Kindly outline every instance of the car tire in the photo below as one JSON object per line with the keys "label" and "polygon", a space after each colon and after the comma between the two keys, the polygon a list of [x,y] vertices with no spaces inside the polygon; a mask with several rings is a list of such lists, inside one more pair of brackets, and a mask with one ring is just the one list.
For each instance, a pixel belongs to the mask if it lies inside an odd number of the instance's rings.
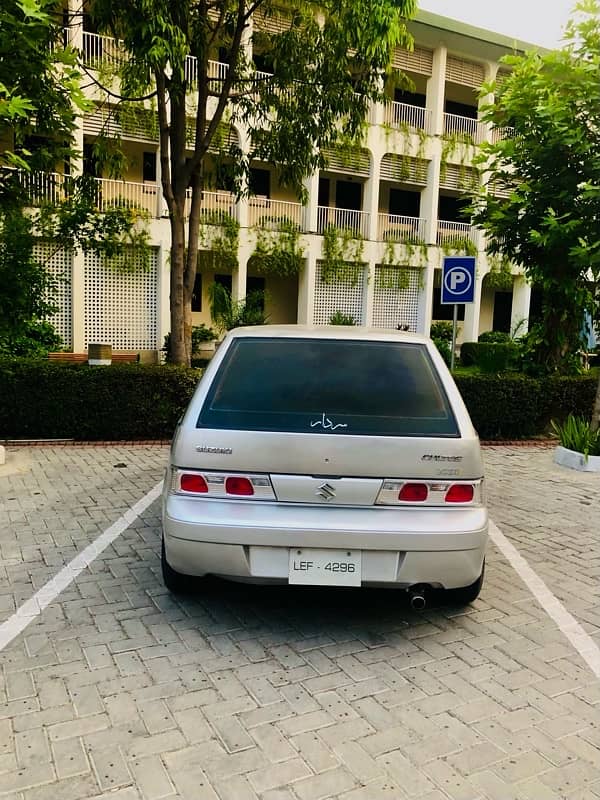
{"label": "car tire", "polygon": [[180,573],[171,567],[167,560],[165,546],[163,537],[161,543],[161,564],[163,581],[167,589],[174,594],[181,594],[190,593],[194,587],[194,580],[192,576]]}
{"label": "car tire", "polygon": [[465,606],[470,604],[476,600],[480,593],[484,582],[485,564],[485,560],[484,560],[481,573],[477,580],[468,586],[450,590],[448,593],[450,602],[455,605],[461,606]]}

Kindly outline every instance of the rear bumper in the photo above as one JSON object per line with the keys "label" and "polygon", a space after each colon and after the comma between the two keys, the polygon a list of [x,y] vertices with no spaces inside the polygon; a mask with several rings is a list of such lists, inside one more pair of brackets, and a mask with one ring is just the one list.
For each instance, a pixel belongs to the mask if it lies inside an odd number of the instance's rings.
{"label": "rear bumper", "polygon": [[343,548],[362,551],[362,584],[396,585],[400,587],[423,583],[450,589],[472,584],[480,575],[487,541],[488,520],[486,508],[462,508],[442,509],[322,507],[307,505],[191,498],[164,493],[163,524],[165,546],[168,563],[179,572],[198,576],[209,574],[259,581],[287,581],[289,548]]}

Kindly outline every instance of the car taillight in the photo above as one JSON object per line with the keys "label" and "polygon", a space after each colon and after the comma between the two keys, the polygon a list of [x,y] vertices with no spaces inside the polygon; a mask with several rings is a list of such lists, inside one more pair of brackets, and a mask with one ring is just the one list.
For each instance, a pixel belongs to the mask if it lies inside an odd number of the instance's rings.
{"label": "car taillight", "polygon": [[254,495],[254,489],[251,482],[248,478],[239,476],[231,477],[232,476],[226,478],[225,483],[225,490],[227,494],[241,496],[250,496]]}
{"label": "car taillight", "polygon": [[474,497],[474,486],[471,484],[453,484],[448,489],[445,496],[445,502],[452,503],[467,503],[472,501]]}
{"label": "car taillight", "polygon": [[402,487],[398,495],[398,500],[405,502],[423,502],[427,499],[428,493],[428,488],[426,484],[422,483],[405,483]]}
{"label": "car taillight", "polygon": [[182,473],[180,476],[180,487],[182,491],[194,493],[208,493],[208,484],[202,475],[191,473]]}
{"label": "car taillight", "polygon": [[171,475],[171,491],[175,493],[190,494],[200,494],[209,499],[226,498],[245,498],[255,500],[276,500],[275,495],[269,475],[248,473],[242,474],[185,469],[179,468],[172,468]]}

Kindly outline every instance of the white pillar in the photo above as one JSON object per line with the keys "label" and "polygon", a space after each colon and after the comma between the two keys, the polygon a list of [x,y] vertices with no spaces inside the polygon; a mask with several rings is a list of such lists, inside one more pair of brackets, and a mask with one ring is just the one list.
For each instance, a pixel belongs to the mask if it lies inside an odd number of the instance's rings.
{"label": "white pillar", "polygon": [[243,241],[238,249],[237,267],[232,274],[232,300],[237,301],[242,300],[246,295],[247,269],[248,262],[253,252],[253,248],[248,241]]}
{"label": "white pillar", "polygon": [[170,248],[164,240],[161,240],[158,247],[157,258],[157,340],[157,350],[161,349],[166,335],[170,330]]}
{"label": "white pillar", "polygon": [[298,292],[298,305],[297,320],[299,324],[303,324],[312,325],[314,316],[314,301],[317,257],[312,248],[308,248],[307,255],[303,267],[299,275]]}
{"label": "white pillar", "polygon": [[441,135],[443,132],[443,119],[445,95],[445,76],[446,70],[447,50],[445,45],[441,44],[434,51],[433,55],[432,70],[432,74],[428,81],[426,97],[426,107],[431,115],[431,135]]}
{"label": "white pillar", "polygon": [[379,200],[380,178],[380,167],[382,158],[382,154],[376,150],[371,153],[371,162],[370,175],[365,184],[365,192],[363,210],[369,213],[368,224],[368,240],[375,242],[378,240],[378,222]]}
{"label": "white pillar", "polygon": [[513,287],[513,295],[511,315],[511,333],[520,336],[524,335],[528,330],[530,301],[531,295],[531,286],[523,275],[514,276]]}
{"label": "white pillar", "polygon": [[461,338],[463,342],[477,342],[479,334],[479,325],[481,305],[482,285],[484,275],[480,269],[477,269],[475,284],[474,301],[473,303],[465,305],[465,318],[462,324],[462,333]]}
{"label": "white pillar", "polygon": [[304,213],[304,227],[307,232],[312,233],[316,233],[317,229],[318,204],[319,186],[319,172],[317,171],[304,179],[303,183],[307,193],[307,200]]}

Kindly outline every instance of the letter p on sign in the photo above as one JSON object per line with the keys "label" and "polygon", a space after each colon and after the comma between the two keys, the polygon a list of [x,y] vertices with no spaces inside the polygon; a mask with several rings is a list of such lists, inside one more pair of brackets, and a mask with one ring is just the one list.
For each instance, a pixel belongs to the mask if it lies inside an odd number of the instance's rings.
{"label": "letter p on sign", "polygon": [[442,304],[458,304],[472,303],[474,299],[475,277],[475,257],[445,257],[443,267],[441,300]]}

